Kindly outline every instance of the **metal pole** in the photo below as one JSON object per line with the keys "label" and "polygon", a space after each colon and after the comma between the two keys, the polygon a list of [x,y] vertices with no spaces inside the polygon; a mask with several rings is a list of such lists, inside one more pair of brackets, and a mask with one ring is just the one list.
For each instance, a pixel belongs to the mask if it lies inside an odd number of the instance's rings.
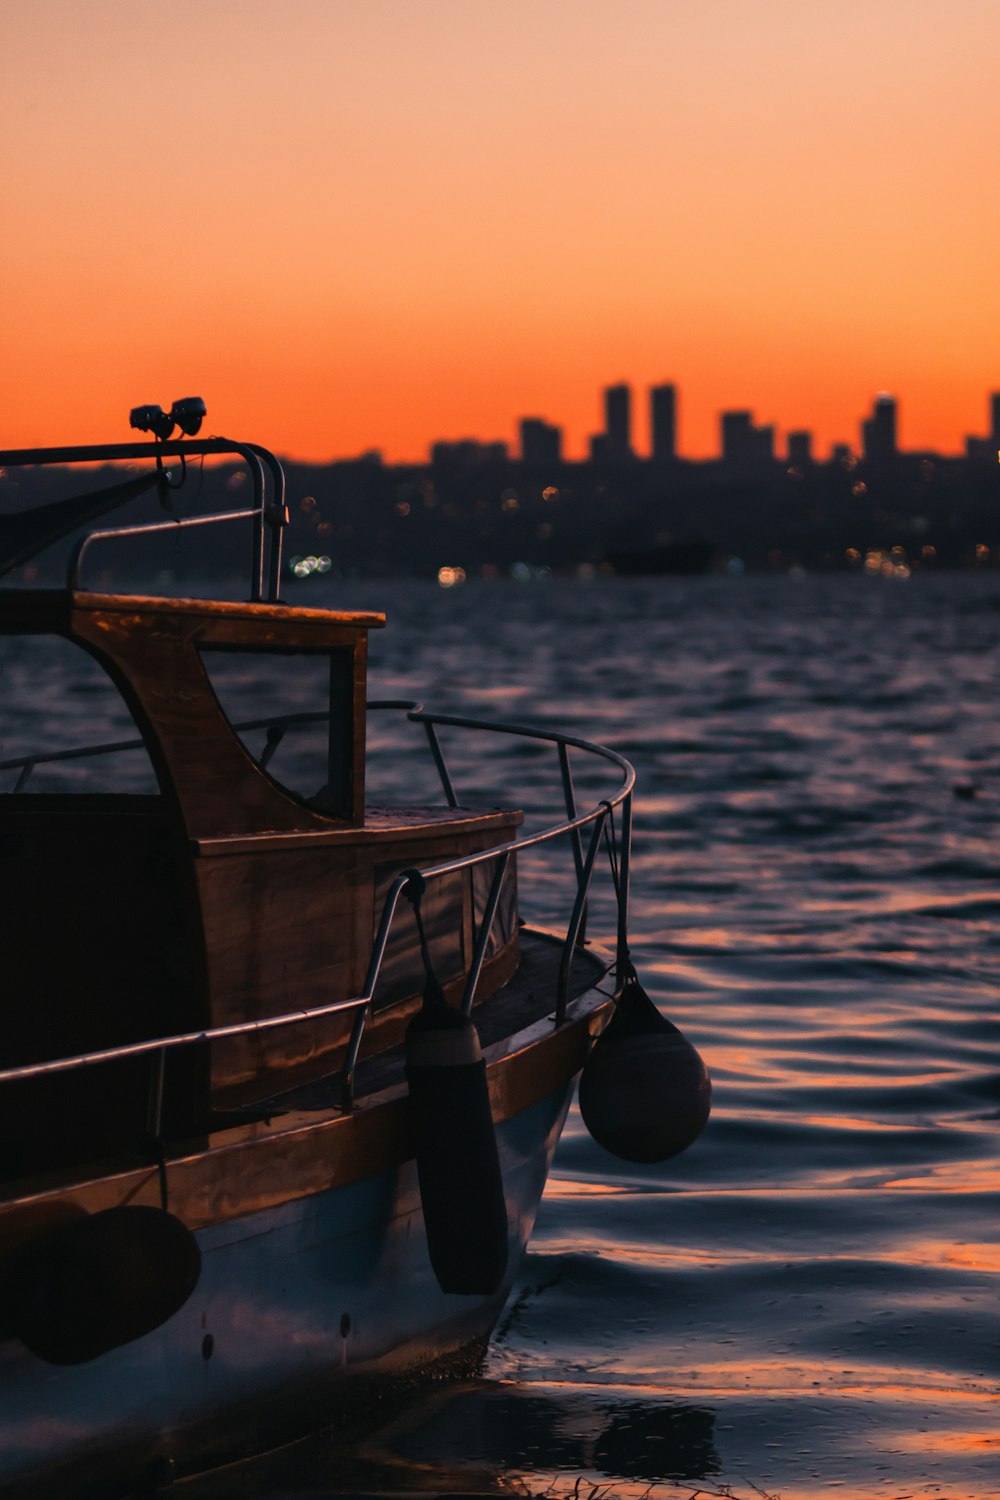
{"label": "metal pole", "polygon": [[166,1048],[153,1055],[147,1111],[147,1133],[157,1142],[161,1137],[166,1053]]}
{"label": "metal pole", "polygon": [[[569,757],[569,747],[561,741],[558,744],[558,754],[563,787],[564,799],[568,820],[573,821],[577,814],[575,794]],[[578,883],[582,876],[583,864],[582,840],[579,828],[574,828],[571,833],[575,865]]]}
{"label": "metal pole", "polygon": [[509,859],[509,850],[498,857],[495,870],[477,939],[476,946],[469,972],[461,1009],[464,1016],[471,1015],[475,993],[485,956],[486,949],[499,901],[504,877]]}
{"label": "metal pole", "polygon": [[286,481],[283,467],[272,453],[256,444],[248,444],[249,449],[267,465],[271,473],[273,484],[273,497],[266,515],[270,531],[270,541],[268,587],[268,598],[270,602],[280,602],[280,584],[284,527],[290,522],[286,505]]}
{"label": "metal pole", "polygon": [[561,957],[557,985],[556,1026],[561,1025],[565,1019],[571,963],[586,903],[592,871],[601,840],[606,815],[603,811],[595,820],[593,833],[587,850],[582,877],[579,883],[568,930]]}
{"label": "metal pole", "polygon": [[395,877],[386,897],[365,983],[365,1004],[356,1017],[343,1068],[342,1097],[342,1108],[346,1111],[353,1107],[354,1097],[354,1081],[360,1047],[367,1016],[372,1004],[387,943],[392,920],[401,894],[408,882],[406,874]]}
{"label": "metal pole", "polygon": [[430,746],[438,771],[446,798],[449,807],[457,807],[458,803],[443,754],[439,743],[434,724],[430,719],[423,719],[424,724]]}
{"label": "metal pole", "polygon": [[630,790],[622,801],[622,811],[619,862],[618,920],[616,967],[617,982],[619,987],[624,981],[628,964],[628,916],[632,815],[632,794]]}

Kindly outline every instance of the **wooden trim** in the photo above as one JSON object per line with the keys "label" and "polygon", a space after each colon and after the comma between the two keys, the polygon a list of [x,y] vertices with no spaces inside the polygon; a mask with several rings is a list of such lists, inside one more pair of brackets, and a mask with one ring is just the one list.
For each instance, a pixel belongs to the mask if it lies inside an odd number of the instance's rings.
{"label": "wooden trim", "polygon": [[265,601],[226,601],[93,593],[88,591],[12,589],[2,591],[0,598],[0,629],[7,623],[6,617],[28,621],[35,617],[41,623],[50,623],[55,619],[67,620],[74,610],[90,610],[189,616],[193,618],[228,617],[252,623],[275,622],[299,622],[312,626],[323,623],[365,629],[383,628],[386,622],[385,613],[375,611],[339,611],[312,609]]}
{"label": "wooden trim", "polygon": [[264,853],[343,843],[363,845],[385,842],[412,842],[442,835],[459,835],[499,828],[514,828],[523,824],[523,811],[494,809],[481,811],[464,808],[377,808],[367,807],[363,825],[276,832],[270,831],[194,839],[190,846],[197,857],[214,857],[252,853]]}

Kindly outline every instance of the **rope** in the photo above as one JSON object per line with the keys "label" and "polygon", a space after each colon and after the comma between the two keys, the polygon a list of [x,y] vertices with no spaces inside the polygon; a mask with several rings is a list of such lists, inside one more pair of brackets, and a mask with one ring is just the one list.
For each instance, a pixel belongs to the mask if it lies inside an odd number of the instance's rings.
{"label": "rope", "polygon": [[162,455],[158,450],[155,457],[156,469],[156,483],[159,502],[163,510],[173,513],[174,507],[171,493],[181,488],[186,480],[186,457],[183,453],[179,455],[181,464],[181,476],[176,485],[171,479],[169,473],[164,467]]}
{"label": "rope", "polygon": [[[610,871],[615,892],[618,915],[619,929],[624,931],[623,895],[620,876],[617,833],[615,828],[614,809],[610,801],[606,799],[601,803],[607,810],[607,816],[604,827],[604,837],[609,859]],[[623,945],[623,973],[618,978],[625,980],[637,976],[626,939]]]}
{"label": "rope", "polygon": [[605,821],[604,834],[613,884],[619,909],[621,905],[621,893],[617,844],[617,836],[615,828],[613,804],[605,798],[601,803],[607,810],[608,815]]}
{"label": "rope", "polygon": [[161,1136],[150,1132],[146,1135],[146,1140],[150,1154],[157,1171],[161,1202],[161,1206],[164,1211],[168,1211],[169,1201],[167,1163],[164,1143]]}
{"label": "rope", "polygon": [[426,881],[422,873],[415,868],[404,872],[408,882],[403,893],[412,905],[416,922],[421,956],[425,972],[426,982],[424,996],[425,1003],[447,1005],[443,990],[434,970],[421,912],[421,902],[426,889]]}

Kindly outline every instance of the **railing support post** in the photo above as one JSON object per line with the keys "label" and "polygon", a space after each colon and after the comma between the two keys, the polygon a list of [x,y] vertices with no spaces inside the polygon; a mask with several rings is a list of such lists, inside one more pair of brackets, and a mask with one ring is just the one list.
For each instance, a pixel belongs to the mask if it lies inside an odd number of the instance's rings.
{"label": "railing support post", "polygon": [[342,1107],[346,1112],[353,1108],[355,1075],[360,1047],[367,1018],[372,1005],[391,926],[400,895],[408,882],[408,876],[400,874],[396,877],[386,896],[365,983],[364,998],[368,1001],[359,1010],[354,1022],[342,1072]]}
{"label": "railing support post", "polygon": [[[576,800],[569,757],[569,747],[562,741],[558,741],[559,759],[567,817],[570,822],[575,821],[577,814]],[[570,831],[578,885],[582,878],[584,865],[581,832],[577,826]],[[587,907],[585,903],[577,936],[577,945],[582,946],[585,941],[587,918]]]}
{"label": "railing support post", "polygon": [[603,833],[606,814],[603,810],[595,820],[593,832],[588,847],[566,938],[561,957],[557,986],[556,1026],[564,1023],[568,999],[568,991],[573,952],[576,945],[588,895],[591,876]]}
{"label": "railing support post", "polygon": [[423,719],[424,725],[429,743],[438,771],[448,806],[453,808],[459,805],[452,784],[443,753],[441,749],[434,724],[430,719]]}
{"label": "railing support post", "polygon": [[498,906],[504,877],[509,860],[509,852],[504,852],[497,858],[496,866],[476,943],[475,950],[469,972],[461,1009],[463,1015],[470,1016],[487,946]]}
{"label": "railing support post", "polygon": [[[558,753],[567,818],[571,822],[576,819],[577,813],[575,794],[569,757],[569,747],[561,741],[558,744]],[[574,828],[571,833],[575,865],[578,883],[582,877],[583,865],[582,839],[579,828]]]}
{"label": "railing support post", "polygon": [[622,808],[618,884],[618,913],[616,959],[616,975],[619,988],[624,982],[629,963],[628,934],[628,916],[632,815],[632,794],[630,790],[623,799]]}
{"label": "railing support post", "polygon": [[162,1049],[153,1055],[150,1076],[147,1110],[147,1134],[155,1141],[159,1141],[162,1131],[162,1123],[166,1054],[166,1049]]}

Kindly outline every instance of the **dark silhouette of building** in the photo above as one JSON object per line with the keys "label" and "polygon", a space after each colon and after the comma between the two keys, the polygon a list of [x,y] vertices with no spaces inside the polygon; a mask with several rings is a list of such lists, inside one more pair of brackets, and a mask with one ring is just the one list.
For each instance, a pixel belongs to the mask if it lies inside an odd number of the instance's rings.
{"label": "dark silhouette of building", "polygon": [[752,413],[748,411],[730,411],[721,413],[721,456],[724,462],[735,465],[749,461],[752,453]]}
{"label": "dark silhouette of building", "polygon": [[976,465],[980,465],[997,462],[998,448],[991,437],[966,436],[965,443],[965,454],[967,459]]}
{"label": "dark silhouette of building", "polygon": [[723,462],[735,468],[755,468],[774,460],[774,425],[756,427],[750,411],[741,410],[721,413],[721,454]]}
{"label": "dark silhouette of building", "polygon": [[430,457],[432,467],[445,467],[455,469],[464,469],[480,467],[487,464],[506,462],[509,456],[507,444],[503,442],[482,442],[469,438],[456,441],[437,441],[431,446]]}
{"label": "dark silhouette of building", "polygon": [[520,421],[520,449],[522,463],[531,466],[543,466],[549,464],[559,464],[562,460],[562,430],[540,418],[528,417]]}
{"label": "dark silhouette of building", "polygon": [[604,389],[605,432],[607,456],[616,459],[627,458],[632,454],[631,435],[631,388],[624,382]]}
{"label": "dark silhouette of building", "polygon": [[966,457],[975,464],[996,464],[1000,455],[1000,393],[994,391],[989,398],[989,435],[985,437],[967,436],[965,440]]}
{"label": "dark silhouette of building", "polygon": [[651,457],[658,462],[673,461],[676,456],[676,388],[672,383],[651,387],[650,395]]}
{"label": "dark silhouette of building", "polygon": [[865,461],[878,463],[894,460],[898,455],[896,427],[897,423],[897,406],[895,398],[887,393],[880,393],[875,397],[871,416],[862,423],[862,450]]}
{"label": "dark silhouette of building", "polygon": [[808,467],[813,462],[812,447],[812,433],[807,430],[797,430],[788,432],[787,441],[787,461],[790,466],[801,469]]}

